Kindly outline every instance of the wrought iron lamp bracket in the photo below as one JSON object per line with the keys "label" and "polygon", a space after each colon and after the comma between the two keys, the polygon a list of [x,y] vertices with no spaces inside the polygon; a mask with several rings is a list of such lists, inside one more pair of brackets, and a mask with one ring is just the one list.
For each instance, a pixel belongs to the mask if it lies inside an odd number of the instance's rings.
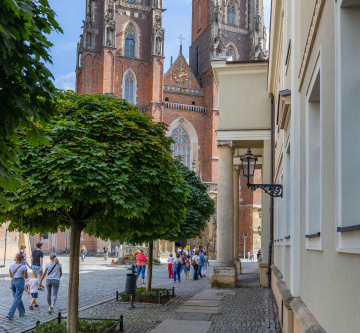
{"label": "wrought iron lamp bracket", "polygon": [[252,191],[256,191],[257,189],[261,189],[271,196],[274,197],[283,197],[283,185],[275,184],[253,184],[247,183],[247,187],[251,189]]}

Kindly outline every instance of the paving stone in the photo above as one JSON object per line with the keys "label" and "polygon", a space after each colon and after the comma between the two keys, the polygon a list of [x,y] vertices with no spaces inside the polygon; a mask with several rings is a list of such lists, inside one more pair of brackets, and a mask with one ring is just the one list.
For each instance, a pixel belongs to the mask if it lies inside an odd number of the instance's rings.
{"label": "paving stone", "polygon": [[190,320],[205,321],[209,321],[212,316],[212,314],[197,313],[193,313],[193,312],[191,313],[184,313],[181,315],[180,315],[179,319],[186,320]]}
{"label": "paving stone", "polygon": [[210,328],[211,324],[211,322],[207,321],[193,321],[189,322],[182,320],[178,320],[166,319],[159,325],[154,329],[149,332],[152,333],[176,333],[193,332],[195,327],[196,329],[196,333],[207,333]]}

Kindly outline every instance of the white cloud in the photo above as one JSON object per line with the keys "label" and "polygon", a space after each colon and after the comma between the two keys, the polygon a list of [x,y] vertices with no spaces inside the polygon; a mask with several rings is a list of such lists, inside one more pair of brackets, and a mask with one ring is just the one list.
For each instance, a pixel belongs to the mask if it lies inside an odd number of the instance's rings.
{"label": "white cloud", "polygon": [[56,88],[60,89],[69,90],[75,90],[75,81],[76,75],[74,71],[69,72],[69,73],[61,75],[55,79],[55,84]]}

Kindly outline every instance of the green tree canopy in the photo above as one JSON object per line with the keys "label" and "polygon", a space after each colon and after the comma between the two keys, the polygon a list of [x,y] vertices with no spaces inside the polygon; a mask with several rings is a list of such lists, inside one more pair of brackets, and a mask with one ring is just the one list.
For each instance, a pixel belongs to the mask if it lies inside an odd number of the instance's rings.
{"label": "green tree canopy", "polygon": [[61,96],[59,102],[62,109],[43,132],[52,139],[48,146],[41,145],[34,147],[25,140],[20,141],[24,154],[21,158],[23,185],[16,193],[7,195],[10,207],[0,218],[11,220],[10,229],[33,233],[55,232],[71,227],[69,296],[68,313],[68,332],[76,332],[78,323],[78,282],[80,235],[82,230],[92,235],[107,239],[119,240],[128,229],[135,230],[137,237],[179,228],[180,222],[185,219],[185,205],[188,186],[182,177],[171,156],[171,138],[165,137],[166,124],[154,124],[149,115],[142,115],[133,107],[124,101],[108,95],[78,95],[68,92]]}
{"label": "green tree canopy", "polygon": [[[47,0],[2,0],[0,7],[0,138],[0,187],[10,190],[19,184],[18,165],[18,157],[19,151],[17,145],[16,128],[27,128],[27,139],[33,143],[46,140],[34,123],[38,121],[45,123],[53,116],[56,111],[54,100],[55,88],[52,81],[52,75],[43,63],[51,63],[49,52],[52,43],[45,37],[52,31],[63,32],[55,19],[55,15]],[[0,200],[4,199],[0,192]]]}
{"label": "green tree canopy", "polygon": [[119,239],[121,243],[128,242],[128,243],[139,244],[145,242],[149,242],[149,260],[147,282],[147,291],[151,290],[152,276],[153,246],[153,242],[159,239],[171,241],[190,239],[200,236],[202,231],[205,229],[207,224],[211,217],[215,212],[215,207],[214,202],[209,196],[207,192],[207,187],[201,181],[194,171],[189,170],[179,159],[175,159],[176,166],[189,189],[187,193],[186,212],[185,219],[181,220],[179,228],[174,228],[166,230],[166,231],[159,229],[151,233],[139,233],[137,229],[129,226],[121,235]]}

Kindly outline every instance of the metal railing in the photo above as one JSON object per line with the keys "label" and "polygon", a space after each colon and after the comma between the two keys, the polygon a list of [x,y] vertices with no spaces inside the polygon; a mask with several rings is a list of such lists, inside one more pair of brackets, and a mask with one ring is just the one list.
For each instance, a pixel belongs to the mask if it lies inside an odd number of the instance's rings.
{"label": "metal railing", "polygon": [[[96,318],[77,318],[80,320],[99,321],[115,321],[115,324],[105,330],[103,333],[109,332],[114,329],[115,329],[118,324],[119,326],[119,332],[124,332],[123,321],[123,315],[120,315],[119,319]],[[57,317],[48,321],[42,323],[49,323],[53,321],[57,321],[58,324],[61,324],[62,320],[68,318],[62,316],[61,312],[59,312]],[[28,330],[21,332],[24,333],[31,332],[37,328],[41,323],[39,320],[36,322],[36,326]],[[8,333],[10,332],[5,332]]]}
{"label": "metal railing", "polygon": [[187,111],[191,111],[203,114],[206,114],[207,112],[207,108],[205,107],[187,104],[176,103],[170,102],[165,102],[165,106],[166,108],[182,110]]}

